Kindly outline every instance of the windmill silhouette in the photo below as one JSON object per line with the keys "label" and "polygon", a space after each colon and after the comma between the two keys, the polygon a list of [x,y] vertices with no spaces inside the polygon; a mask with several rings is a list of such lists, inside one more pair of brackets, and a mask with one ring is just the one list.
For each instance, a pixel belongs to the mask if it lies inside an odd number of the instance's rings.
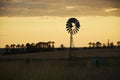
{"label": "windmill silhouette", "polygon": [[80,25],[79,21],[75,18],[72,18],[68,19],[68,20],[66,24],[66,28],[68,32],[69,34],[70,32],[70,47],[69,56],[69,60],[72,58],[71,51],[74,46],[74,45],[73,41],[74,43],[73,39],[73,35],[77,33],[79,31]]}

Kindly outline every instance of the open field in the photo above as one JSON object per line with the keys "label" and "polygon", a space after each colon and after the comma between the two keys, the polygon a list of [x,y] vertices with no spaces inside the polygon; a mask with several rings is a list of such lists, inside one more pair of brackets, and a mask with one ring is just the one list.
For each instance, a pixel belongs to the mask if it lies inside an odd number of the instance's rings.
{"label": "open field", "polygon": [[[58,51],[44,52],[32,53],[20,54],[14,55],[10,55],[0,56],[0,59],[4,58],[2,59],[8,58],[12,59],[16,58],[18,59],[21,58],[19,59],[23,58],[22,59],[26,58],[30,57],[28,58],[32,58],[47,59],[57,59],[66,58],[64,59],[68,58],[69,52],[69,50],[61,50],[63,51]],[[120,57],[120,48],[114,48],[112,49],[85,49],[73,50],[72,52],[72,56],[81,57],[81,58],[90,57],[97,57],[95,56],[104,57]]]}
{"label": "open field", "polygon": [[[70,62],[67,60],[69,51],[65,50],[65,51],[44,52],[27,54],[11,55],[0,56],[0,80],[120,80],[120,57],[119,59],[120,53],[120,49],[83,49],[79,50],[76,50],[72,52],[74,53],[73,56],[76,56],[81,58],[82,59],[70,61]],[[99,61],[96,65],[96,61],[98,59]],[[97,58],[100,57],[99,59]],[[102,58],[103,57],[105,58]]]}

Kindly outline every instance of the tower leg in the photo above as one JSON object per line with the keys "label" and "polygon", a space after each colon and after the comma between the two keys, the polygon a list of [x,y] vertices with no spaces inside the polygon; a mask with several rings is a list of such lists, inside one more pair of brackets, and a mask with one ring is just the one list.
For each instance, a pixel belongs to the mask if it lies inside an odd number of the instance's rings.
{"label": "tower leg", "polygon": [[73,34],[71,32],[70,37],[70,43],[69,56],[69,62],[72,58],[72,54],[73,42]]}

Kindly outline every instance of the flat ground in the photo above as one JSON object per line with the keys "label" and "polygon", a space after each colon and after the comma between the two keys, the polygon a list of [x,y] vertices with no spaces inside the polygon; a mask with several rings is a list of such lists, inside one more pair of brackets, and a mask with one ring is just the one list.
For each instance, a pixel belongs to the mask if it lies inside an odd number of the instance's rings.
{"label": "flat ground", "polygon": [[[116,49],[86,49],[76,50],[72,51],[72,55],[75,56],[82,58],[79,60],[70,61],[70,63],[68,60],[64,60],[64,59],[68,58],[69,51],[62,51],[44,52],[34,53],[26,54],[10,55],[0,56],[0,80],[120,80],[120,57],[119,59],[120,53],[120,49],[114,48]],[[93,58],[85,59],[85,57],[97,57],[107,57],[103,59],[104,58],[99,59],[97,58]],[[39,60],[32,60],[34,59],[41,59]],[[23,59],[21,60],[15,60],[17,59]],[[109,57],[111,58],[106,58]],[[63,60],[61,60],[62,58]],[[112,58],[113,57],[115,58]],[[3,59],[5,60],[2,60]]]}
{"label": "flat ground", "polygon": [[[115,48],[111,49],[84,49],[76,50],[72,50],[71,55],[72,53],[72,56],[84,58],[87,57],[97,57],[95,56],[100,57],[120,57],[120,48]],[[58,51],[44,52],[32,53],[20,54],[14,55],[10,55],[0,56],[0,58],[12,58],[10,59],[19,58],[17,59],[21,58],[20,59],[24,58],[22,59],[27,58],[34,58],[38,59],[36,58],[43,59],[57,59],[64,58],[68,58],[69,52],[69,50],[64,50],[62,51]]]}

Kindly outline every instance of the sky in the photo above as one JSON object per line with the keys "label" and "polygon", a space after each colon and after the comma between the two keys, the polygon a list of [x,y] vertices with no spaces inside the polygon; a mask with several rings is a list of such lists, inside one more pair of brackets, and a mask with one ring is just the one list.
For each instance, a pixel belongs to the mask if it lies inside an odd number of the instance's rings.
{"label": "sky", "polygon": [[72,36],[74,37],[74,46],[79,47],[83,47],[88,46],[89,41],[90,42],[94,42],[99,41],[103,43],[107,43],[108,38],[111,42],[115,42],[120,41],[120,4],[119,6],[120,0],[0,0],[0,47],[5,47],[6,44],[24,44],[28,42],[31,43],[36,43],[40,41],[46,41],[44,42],[51,41],[55,41],[55,46],[58,47],[62,44],[66,47],[70,46],[69,45],[69,41],[70,35],[66,30],[66,23],[69,18],[74,17],[78,19],[80,23],[81,26],[79,31],[76,35]]}

